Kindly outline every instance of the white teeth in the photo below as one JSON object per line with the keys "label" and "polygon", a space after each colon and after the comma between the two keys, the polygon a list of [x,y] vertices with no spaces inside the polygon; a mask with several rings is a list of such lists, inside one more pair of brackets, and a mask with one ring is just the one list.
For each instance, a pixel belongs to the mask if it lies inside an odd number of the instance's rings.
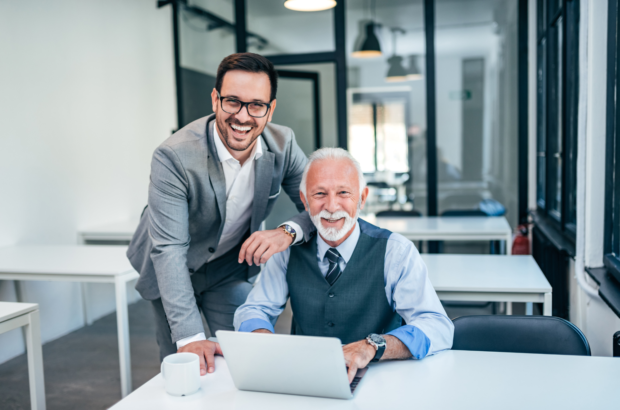
{"label": "white teeth", "polygon": [[239,126],[232,124],[231,123],[231,127],[236,130],[243,131],[248,131],[252,128],[250,127],[245,127]]}

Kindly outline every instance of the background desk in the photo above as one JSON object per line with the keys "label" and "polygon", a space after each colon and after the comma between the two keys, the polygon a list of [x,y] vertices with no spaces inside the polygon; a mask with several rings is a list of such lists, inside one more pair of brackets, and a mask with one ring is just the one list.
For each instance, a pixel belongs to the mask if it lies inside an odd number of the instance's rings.
{"label": "background desk", "polygon": [[505,253],[511,254],[512,242],[512,231],[505,217],[384,217],[378,218],[373,215],[368,215],[361,218],[384,229],[400,234],[413,241],[496,241],[494,240],[505,241]]}
{"label": "background desk", "polygon": [[[543,315],[551,315],[552,289],[549,283],[531,255],[465,255],[443,254],[421,254],[422,258],[426,263],[430,279],[440,299],[450,301],[527,302],[526,314],[532,314],[532,302],[543,303]],[[510,302],[507,307],[510,311]]]}
{"label": "background desk", "polygon": [[[59,281],[105,283],[111,283],[115,285],[118,339],[119,347],[121,385],[122,396],[124,397],[131,392],[131,366],[129,344],[129,334],[126,283],[136,279],[140,276],[131,266],[125,254],[127,247],[121,246],[12,246],[0,249],[0,279],[20,281],[28,280],[43,281]],[[22,293],[18,285],[18,301],[23,301]]]}
{"label": "background desk", "polygon": [[165,392],[163,380],[159,374],[113,407],[113,410],[204,409],[370,409],[473,409],[477,410],[518,409],[617,409],[620,378],[620,361],[616,358],[456,351],[446,351],[420,361],[410,360],[385,362],[373,364],[361,382],[352,400],[344,400],[238,391],[234,386],[224,358],[216,356],[216,371],[201,378],[202,386],[200,391],[188,397],[172,397]]}
{"label": "background desk", "polygon": [[140,219],[129,219],[127,220],[85,228],[78,231],[78,244],[85,244],[92,243],[101,244],[119,244],[119,242],[128,244],[137,228]]}
{"label": "background desk", "polygon": [[0,302],[0,334],[10,331],[19,327],[23,328],[25,337],[27,354],[31,408],[38,410],[45,410],[46,406],[45,395],[44,376],[42,358],[42,350],[40,332],[40,326],[38,304],[22,303]]}

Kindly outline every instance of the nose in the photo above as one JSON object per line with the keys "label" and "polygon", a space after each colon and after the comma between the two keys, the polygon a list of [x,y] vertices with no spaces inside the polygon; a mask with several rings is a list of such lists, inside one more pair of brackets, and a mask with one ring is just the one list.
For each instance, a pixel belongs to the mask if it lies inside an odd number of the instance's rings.
{"label": "nose", "polygon": [[340,206],[339,207],[338,199],[337,195],[333,193],[329,193],[327,197],[326,206],[326,210],[331,213],[333,213],[339,210]]}
{"label": "nose", "polygon": [[239,113],[236,114],[235,117],[239,122],[243,123],[252,122],[252,117],[250,116],[248,111],[249,109],[248,105],[244,105],[246,106],[243,106]]}

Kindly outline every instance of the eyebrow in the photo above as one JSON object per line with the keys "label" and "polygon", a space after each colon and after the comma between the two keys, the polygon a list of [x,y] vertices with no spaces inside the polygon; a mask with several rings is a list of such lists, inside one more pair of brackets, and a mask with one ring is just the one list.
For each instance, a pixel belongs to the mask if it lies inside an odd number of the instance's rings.
{"label": "eyebrow", "polygon": [[[242,102],[246,102],[247,101],[243,101],[238,97],[234,95],[221,95],[222,98],[231,98],[236,99]],[[259,102],[264,104],[268,104],[268,103],[260,99],[255,99],[249,102]]]}

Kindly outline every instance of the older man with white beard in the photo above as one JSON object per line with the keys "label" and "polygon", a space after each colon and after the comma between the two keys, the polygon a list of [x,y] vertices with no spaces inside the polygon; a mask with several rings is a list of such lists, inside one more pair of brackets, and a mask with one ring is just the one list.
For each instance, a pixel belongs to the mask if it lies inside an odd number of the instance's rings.
{"label": "older man with white beard", "polygon": [[260,281],[250,293],[245,303],[236,310],[234,322],[237,331],[274,333],[273,326],[290,296],[294,318],[293,333],[299,335],[336,337],[341,338],[350,382],[358,369],[364,367],[371,361],[414,358],[419,359],[452,347],[453,325],[447,316],[428,277],[426,267],[413,243],[400,235],[374,226],[358,218],[359,211],[363,209],[368,193],[359,163],[346,151],[338,148],[324,148],[313,152],[305,168],[300,187],[300,196],[319,234],[305,243],[291,247],[275,255],[267,262]]}

